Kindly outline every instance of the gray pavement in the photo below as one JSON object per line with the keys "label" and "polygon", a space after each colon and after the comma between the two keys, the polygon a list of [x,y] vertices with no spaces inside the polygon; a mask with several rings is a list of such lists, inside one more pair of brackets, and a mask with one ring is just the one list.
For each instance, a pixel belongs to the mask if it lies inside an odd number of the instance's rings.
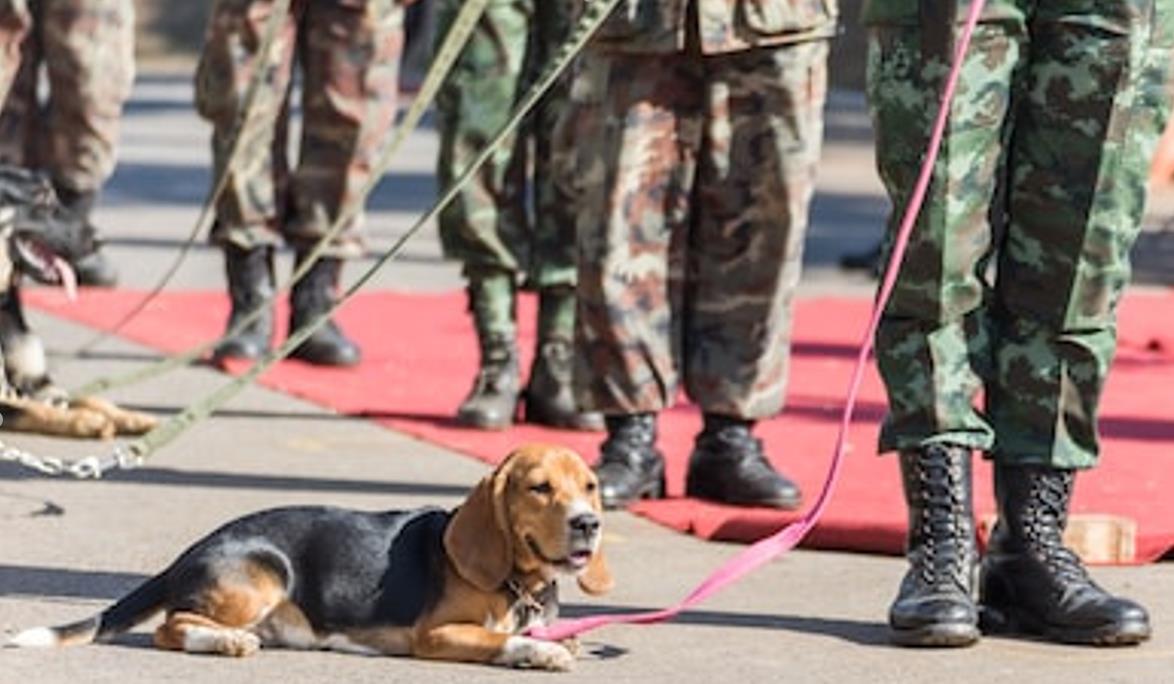
{"label": "gray pavement", "polygon": [[[0,463],[0,640],[19,628],[77,618],[96,611],[169,562],[186,545],[229,517],[263,507],[291,503],[325,503],[371,509],[455,504],[486,468],[452,452],[262,389],[250,388],[217,415],[154,457],[148,467],[92,483],[43,479]],[[524,676],[562,681],[799,682],[1143,682],[1168,680],[1174,661],[1174,570],[1170,564],[1095,570],[1097,579],[1148,604],[1154,616],[1155,640],[1143,647],[1123,650],[1086,649],[999,638],[962,651],[905,651],[887,646],[883,617],[904,567],[901,559],[802,551],[779,560],[669,625],[608,628],[587,636],[587,653],[572,674]],[[146,288],[164,270],[192,224],[208,183],[206,129],[191,113],[187,79],[159,74],[141,78],[127,122],[123,161],[99,215],[127,285]],[[112,644],[59,651],[0,651],[0,683],[157,682],[423,682],[506,681],[524,675],[494,668],[321,653],[267,652],[243,661],[162,653],[149,648],[150,624]],[[812,230],[803,294],[871,291],[869,279],[846,277],[833,267],[841,251],[866,248],[879,232],[886,205],[872,171],[868,126],[859,97],[837,93],[829,111],[829,140]],[[618,584],[611,596],[595,600],[564,589],[570,613],[661,606],[675,601],[738,547],[697,541],[621,512],[607,516],[607,544]],[[434,192],[435,133],[427,128],[414,136],[372,201],[372,249],[386,247],[426,208]],[[114,340],[86,360],[68,356],[92,331],[37,314],[34,323],[53,351],[58,380],[69,387],[110,371],[134,368],[158,356],[149,350]],[[433,229],[414,239],[404,259],[380,274],[374,286],[407,291],[457,287],[457,268],[442,262]],[[205,368],[189,368],[113,395],[126,404],[167,414],[222,384],[226,378]],[[218,254],[200,246],[181,272],[174,287],[219,287],[222,279]],[[5,434],[4,440],[37,452],[62,456],[91,455],[109,446]]]}

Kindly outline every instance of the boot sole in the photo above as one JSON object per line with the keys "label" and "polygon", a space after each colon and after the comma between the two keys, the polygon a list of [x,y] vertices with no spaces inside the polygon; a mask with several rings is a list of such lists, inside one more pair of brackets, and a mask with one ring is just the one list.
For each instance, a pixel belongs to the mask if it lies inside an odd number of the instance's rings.
{"label": "boot sole", "polygon": [[622,510],[632,503],[643,500],[652,499],[663,499],[666,495],[666,483],[663,473],[658,482],[644,488],[634,497],[620,501],[615,501],[603,500],[602,504],[605,510]]}
{"label": "boot sole", "polygon": [[455,417],[455,421],[460,427],[491,431],[503,431],[513,426],[515,422],[511,419],[496,421],[485,420],[475,416],[464,416],[459,414]]}
{"label": "boot sole", "polygon": [[718,494],[709,492],[697,486],[690,487],[687,483],[686,492],[687,497],[725,505],[744,507],[760,507],[791,511],[799,510],[802,506],[803,500],[802,495],[791,498],[783,498],[752,500],[729,498],[724,498]]}
{"label": "boot sole", "polygon": [[953,648],[971,646],[979,640],[981,633],[977,625],[962,623],[958,624],[935,624],[913,629],[897,629],[890,626],[890,641],[896,645],[906,647],[942,648]]}
{"label": "boot sole", "polygon": [[983,634],[1000,635],[1017,635],[1040,638],[1049,641],[1068,644],[1112,647],[1138,645],[1151,637],[1151,628],[1148,622],[1134,621],[1107,624],[1091,628],[1074,628],[1052,625],[1040,621],[1030,614],[1018,608],[986,604],[980,606],[980,626]]}
{"label": "boot sole", "polygon": [[511,427],[516,423],[521,405],[520,398],[510,413],[499,420],[488,420],[475,413],[470,414],[458,411],[455,417],[455,421],[459,426],[468,428],[491,431],[500,431],[505,430]]}
{"label": "boot sole", "polygon": [[261,359],[269,350],[260,351],[256,353],[252,353],[238,347],[231,347],[226,349],[217,349],[213,351],[209,359],[212,364],[221,364],[226,361],[231,360],[236,360],[255,361]]}

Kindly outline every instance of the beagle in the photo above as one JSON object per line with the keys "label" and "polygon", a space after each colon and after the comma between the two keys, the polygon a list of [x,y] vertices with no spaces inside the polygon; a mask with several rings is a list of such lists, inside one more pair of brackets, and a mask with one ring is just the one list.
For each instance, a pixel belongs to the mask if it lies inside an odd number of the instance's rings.
{"label": "beagle", "polygon": [[265,510],[231,521],[185,550],[169,567],[96,616],[72,624],[26,630],[8,642],[17,647],[85,644],[110,638],[165,610],[166,618],[153,635],[159,648],[245,657],[264,647],[319,649],[565,670],[574,663],[573,644],[554,643],[523,636],[525,629],[549,622],[557,615],[557,575],[573,575],[582,589],[593,596],[610,590],[613,582],[600,547],[602,510],[596,477],[575,452],[559,447],[531,444],[517,449],[452,512],[432,508],[374,513],[323,507],[294,507]]}

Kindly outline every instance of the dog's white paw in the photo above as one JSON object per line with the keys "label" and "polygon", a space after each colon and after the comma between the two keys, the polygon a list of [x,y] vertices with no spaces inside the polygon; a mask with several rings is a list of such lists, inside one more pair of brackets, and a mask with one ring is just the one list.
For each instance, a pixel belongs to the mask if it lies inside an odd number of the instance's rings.
{"label": "dog's white paw", "polygon": [[231,657],[244,657],[252,655],[261,648],[261,640],[257,635],[245,630],[237,629],[211,628],[202,626],[192,626],[184,630],[183,643],[183,650],[192,653],[203,653],[218,654]]}
{"label": "dog's white paw", "polygon": [[246,657],[255,654],[261,647],[261,641],[258,636],[250,632],[242,630],[232,630],[226,632],[222,647],[222,654],[233,657]]}
{"label": "dog's white paw", "polygon": [[543,669],[554,671],[568,671],[574,666],[575,658],[569,650],[560,644],[526,637],[512,636],[507,641],[502,653],[497,659],[498,663],[514,667]]}

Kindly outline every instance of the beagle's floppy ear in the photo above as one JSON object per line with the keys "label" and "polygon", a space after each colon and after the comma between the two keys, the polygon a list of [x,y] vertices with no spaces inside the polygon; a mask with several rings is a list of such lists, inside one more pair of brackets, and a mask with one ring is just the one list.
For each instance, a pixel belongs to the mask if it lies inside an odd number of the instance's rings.
{"label": "beagle's floppy ear", "polygon": [[592,595],[601,595],[611,590],[614,586],[614,579],[607,564],[602,548],[596,550],[585,569],[577,577],[578,586],[586,593]]}
{"label": "beagle's floppy ear", "polygon": [[514,562],[512,536],[508,530],[503,499],[507,475],[504,464],[493,473],[485,477],[472,491],[465,501],[457,510],[447,526],[443,540],[446,552],[460,576],[483,591],[490,592],[499,589],[512,571]]}

